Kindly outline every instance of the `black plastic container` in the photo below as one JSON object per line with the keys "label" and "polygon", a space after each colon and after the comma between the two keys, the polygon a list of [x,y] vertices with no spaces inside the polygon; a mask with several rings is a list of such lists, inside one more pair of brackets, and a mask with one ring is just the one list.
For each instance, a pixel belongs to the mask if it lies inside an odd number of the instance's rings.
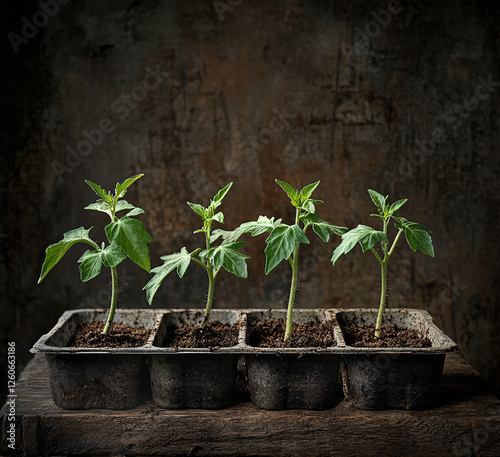
{"label": "black plastic container", "polygon": [[[32,353],[44,353],[47,361],[52,397],[55,404],[63,409],[93,409],[100,408],[121,410],[135,407],[141,399],[141,387],[145,385],[147,374],[146,360],[147,348],[151,345],[152,333],[145,345],[137,348],[89,348],[67,347],[80,324],[86,324],[95,320],[105,322],[108,311],[101,309],[83,309],[65,312],[52,330],[37,341],[31,350]],[[113,321],[137,327],[153,328],[155,313],[151,310],[117,310]]]}
{"label": "black plastic container", "polygon": [[234,391],[237,369],[237,363],[244,344],[244,332],[242,322],[242,313],[238,311],[226,310],[211,310],[210,321],[218,321],[224,324],[233,324],[240,323],[239,344],[230,348],[218,348],[208,349],[202,348],[178,349],[162,347],[166,335],[167,327],[171,325],[180,326],[184,324],[200,325],[203,319],[203,313],[198,310],[171,310],[163,313],[157,320],[155,337],[149,358],[152,397],[154,402],[161,407],[171,409],[189,408],[212,409],[219,409],[231,406],[234,402]]}
{"label": "black plastic container", "polygon": [[[359,348],[346,345],[342,350],[343,356],[341,367],[345,396],[352,401],[355,408],[371,410],[396,409],[421,410],[435,407],[439,401],[439,392],[446,353],[457,351],[457,345],[434,324],[430,315],[425,310],[407,309],[389,309],[384,312],[383,327],[394,327],[417,330],[421,336],[429,338],[432,344],[430,348]],[[346,325],[363,326],[374,326],[377,318],[378,309],[351,309],[337,312],[337,317],[341,327]]]}
{"label": "black plastic container", "polygon": [[[337,323],[335,327],[335,334],[337,346],[326,348],[285,348],[281,349],[245,347],[245,354],[249,389],[252,402],[260,408],[272,410],[293,409],[299,409],[322,410],[330,408],[340,401],[341,396],[337,386],[340,358],[339,354],[341,341],[340,330]],[[313,321],[322,322],[335,319],[335,311],[326,310],[294,310],[294,322],[300,324]],[[247,343],[252,331],[252,323],[272,318],[286,318],[286,310],[248,310]]]}

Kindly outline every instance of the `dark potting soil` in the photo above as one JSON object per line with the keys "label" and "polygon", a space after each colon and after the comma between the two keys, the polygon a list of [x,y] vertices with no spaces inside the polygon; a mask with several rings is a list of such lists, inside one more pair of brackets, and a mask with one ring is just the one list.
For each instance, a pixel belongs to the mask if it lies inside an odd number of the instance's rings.
{"label": "dark potting soil", "polygon": [[143,328],[135,328],[118,323],[113,323],[107,336],[101,333],[104,327],[104,322],[93,322],[91,323],[82,325],[78,327],[76,335],[70,343],[68,347],[102,348],[106,347],[119,348],[124,348],[139,347],[146,343],[150,330]]}
{"label": "dark potting soil", "polygon": [[345,341],[347,345],[355,347],[376,348],[403,348],[407,347],[416,348],[432,347],[431,341],[426,337],[421,337],[417,331],[412,329],[401,329],[396,327],[386,328],[382,328],[381,338],[375,338],[375,327],[355,327],[349,326],[347,327],[342,327]]}
{"label": "dark potting soil", "polygon": [[228,324],[223,324],[219,321],[210,322],[203,327],[184,324],[182,327],[170,326],[168,327],[163,347],[178,348],[204,348],[227,347],[235,346],[238,344],[239,322],[232,325]]}
{"label": "dark potting soil", "polygon": [[320,322],[313,322],[302,324],[293,324],[292,329],[292,335],[285,343],[284,339],[286,324],[285,319],[278,319],[274,318],[263,321],[259,321],[252,324],[252,332],[249,341],[250,345],[256,347],[279,348],[300,348],[309,347],[322,348],[331,347],[336,345],[334,334],[334,321]]}

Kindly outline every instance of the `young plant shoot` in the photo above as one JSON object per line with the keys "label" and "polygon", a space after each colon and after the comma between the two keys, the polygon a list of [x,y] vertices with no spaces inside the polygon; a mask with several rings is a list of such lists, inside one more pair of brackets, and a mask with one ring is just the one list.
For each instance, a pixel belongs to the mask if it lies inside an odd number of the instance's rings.
{"label": "young plant shoot", "polygon": [[[117,304],[117,295],[118,283],[116,266],[128,257],[135,263],[149,272],[150,268],[149,250],[147,244],[153,240],[145,229],[144,223],[132,217],[145,213],[142,209],[136,207],[122,199],[131,185],[144,174],[138,174],[116,185],[114,195],[87,179],[86,182],[100,198],[94,203],[88,205],[85,209],[104,212],[110,217],[111,221],[104,229],[109,243],[106,247],[104,241],[100,247],[88,236],[93,227],[86,229],[82,227],[66,232],[62,240],[57,243],[48,246],[38,283],[42,281],[53,267],[59,262],[70,247],[79,242],[89,244],[93,250],[88,250],[78,259],[81,279],[84,283],[100,274],[102,265],[111,269],[112,283],[112,290],[111,303],[107,321],[101,334],[107,335],[112,324]],[[122,211],[128,212],[120,218],[116,214]]]}
{"label": "young plant shoot", "polygon": [[[421,224],[409,221],[402,217],[396,216],[396,212],[406,203],[407,199],[398,200],[389,206],[387,200],[388,196],[384,197],[374,190],[368,189],[369,195],[380,213],[370,215],[381,219],[383,223],[383,232],[364,225],[360,225],[344,234],[340,245],[335,249],[331,260],[334,266],[340,256],[349,252],[359,243],[363,252],[370,250],[381,265],[381,292],[379,310],[375,330],[375,336],[380,339],[383,316],[386,305],[387,283],[387,268],[388,262],[403,231],[409,246],[415,253],[417,249],[434,258],[434,251],[429,229]],[[395,220],[395,226],[398,231],[391,245],[388,239],[388,225],[391,218]],[[374,247],[380,241],[383,254],[378,254]]]}
{"label": "young plant shoot", "polygon": [[285,342],[292,335],[293,313],[298,276],[298,264],[300,243],[310,244],[305,233],[309,227],[326,243],[329,239],[331,231],[339,236],[346,232],[347,228],[332,225],[321,219],[316,213],[316,205],[324,201],[311,199],[311,195],[321,181],[306,185],[300,192],[288,183],[276,179],[276,181],[286,193],[290,199],[292,204],[296,209],[295,214],[295,223],[291,225],[283,224],[281,219],[268,218],[260,215],[257,221],[246,222],[232,232],[226,232],[219,230],[213,233],[215,237],[221,236],[228,242],[247,232],[254,236],[266,233],[270,233],[266,241],[265,253],[266,257],[265,272],[267,276],[282,260],[286,260],[290,263],[292,271],[292,278],[287,310],[286,329],[284,338]]}
{"label": "young plant shoot", "polygon": [[216,247],[211,244],[215,240],[212,236],[212,222],[224,223],[224,217],[222,212],[216,210],[231,187],[232,181],[217,193],[206,208],[199,204],[187,202],[190,208],[200,216],[203,222],[203,227],[192,233],[203,233],[205,237],[205,249],[199,248],[190,253],[184,246],[180,252],[160,257],[165,263],[151,271],[156,275],[145,285],[147,299],[150,305],[156,292],[166,276],[176,269],[179,277],[182,278],[191,262],[196,262],[206,270],[209,281],[209,288],[202,327],[207,324],[211,312],[216,278],[222,268],[238,277],[247,278],[247,270],[246,259],[251,258],[237,251],[246,243],[235,241],[224,241]]}

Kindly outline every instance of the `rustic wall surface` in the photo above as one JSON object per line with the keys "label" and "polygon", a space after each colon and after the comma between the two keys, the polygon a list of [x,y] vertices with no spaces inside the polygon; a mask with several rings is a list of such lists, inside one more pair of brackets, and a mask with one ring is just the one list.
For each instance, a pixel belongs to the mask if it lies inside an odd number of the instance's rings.
{"label": "rustic wall surface", "polygon": [[[43,332],[48,332],[64,309],[108,305],[110,279],[106,273],[82,285],[76,261],[86,248],[74,247],[41,285],[36,285],[46,246],[61,239],[63,231],[92,224],[96,238],[104,240],[105,216],[82,209],[96,198],[83,179],[90,179],[108,188],[139,171],[145,174],[126,198],[147,211],[141,218],[154,239],[150,246],[153,266],[160,265],[160,255],[199,246],[198,216],[184,203],[189,200],[205,204],[223,184],[235,182],[223,205],[227,229],[263,214],[293,220],[290,202],[273,180],[278,177],[298,187],[321,179],[315,197],[325,200],[318,214],[336,225],[377,224],[366,188],[372,188],[395,199],[410,199],[400,214],[432,228],[436,258],[414,253],[401,241],[389,269],[389,306],[426,308],[492,386],[500,392],[499,244],[500,157],[497,150],[500,138],[500,8],[493,2],[368,1],[242,0],[65,2],[52,0],[50,18],[35,1],[11,8],[4,41],[9,64],[4,68],[0,248],[2,367],[8,341],[16,341],[19,368],[29,359],[29,348]],[[357,248],[333,268],[329,260],[339,237],[326,245],[315,237],[302,251],[298,307],[377,307],[379,292],[379,271],[375,259]],[[247,281],[222,274],[216,289],[215,307],[285,307],[291,276],[286,264],[264,276],[264,237],[248,240],[245,252],[252,257]],[[156,296],[154,307],[202,307],[207,287],[205,272],[193,264],[182,281],[174,274],[166,280]],[[148,307],[142,288],[150,276],[130,262],[120,265],[121,307]],[[38,24],[36,34],[27,22]]]}

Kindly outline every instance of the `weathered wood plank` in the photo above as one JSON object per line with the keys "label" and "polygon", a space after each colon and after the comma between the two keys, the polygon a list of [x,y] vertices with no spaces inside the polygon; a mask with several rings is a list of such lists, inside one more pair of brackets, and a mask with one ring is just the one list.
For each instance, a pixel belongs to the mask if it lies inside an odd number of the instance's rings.
{"label": "weathered wood plank", "polygon": [[[187,410],[171,411],[159,409],[150,402],[128,411],[64,411],[55,406],[51,400],[45,359],[35,356],[18,380],[16,411],[18,451],[30,455],[221,455],[348,456],[400,456],[465,456],[469,455],[500,456],[500,401],[489,392],[479,376],[460,355],[447,356],[442,389],[443,405],[430,411],[357,411],[344,401],[330,411],[262,411],[247,401],[220,411]],[[2,409],[2,442],[5,443],[6,410]],[[2,443],[2,454],[8,454],[8,449]]]}

